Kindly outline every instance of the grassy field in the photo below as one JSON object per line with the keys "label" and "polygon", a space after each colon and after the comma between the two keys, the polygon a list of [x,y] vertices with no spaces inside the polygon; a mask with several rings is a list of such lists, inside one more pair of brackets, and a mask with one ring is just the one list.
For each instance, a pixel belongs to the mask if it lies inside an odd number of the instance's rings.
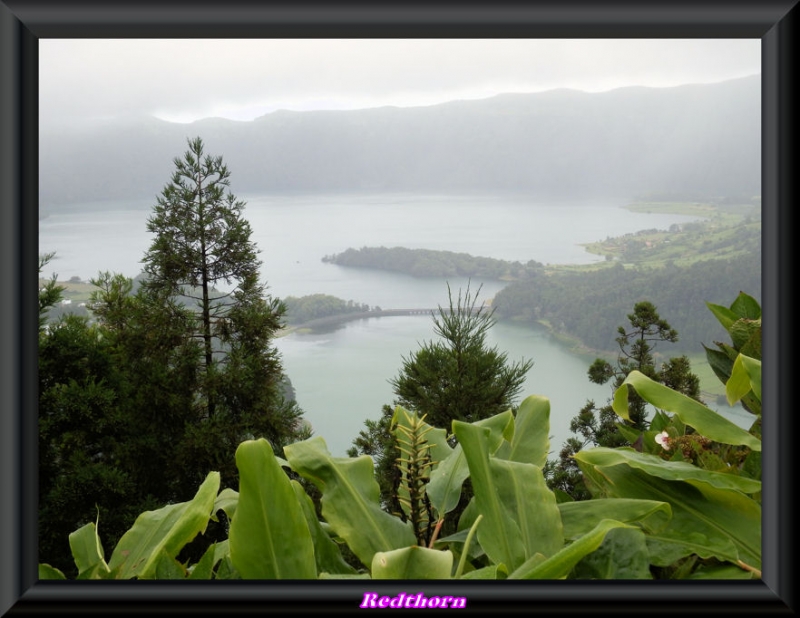
{"label": "grassy field", "polygon": [[[628,209],[638,212],[653,212],[688,215],[700,217],[701,221],[677,226],[671,230],[646,230],[583,245],[589,253],[606,256],[606,262],[590,265],[593,270],[620,262],[628,266],[633,264],[660,267],[669,262],[682,266],[688,266],[700,260],[715,259],[727,259],[752,252],[755,244],[760,242],[761,226],[759,205],[753,204],[739,204],[723,205],[696,203],[658,202],[642,202],[629,205]],[[584,266],[580,270],[590,270]]]}
{"label": "grassy field", "polygon": [[[70,300],[74,303],[86,302],[89,300],[91,293],[97,289],[94,285],[86,282],[58,281],[58,285],[63,287],[62,295],[65,300]],[[39,278],[39,288],[43,287],[47,280]]]}
{"label": "grassy field", "polygon": [[760,211],[760,199],[755,198],[749,203],[742,203],[718,204],[694,202],[665,202],[661,201],[643,202],[634,202],[624,207],[633,212],[673,214],[706,217],[710,218],[721,217],[729,218],[729,223],[747,216],[757,216]]}

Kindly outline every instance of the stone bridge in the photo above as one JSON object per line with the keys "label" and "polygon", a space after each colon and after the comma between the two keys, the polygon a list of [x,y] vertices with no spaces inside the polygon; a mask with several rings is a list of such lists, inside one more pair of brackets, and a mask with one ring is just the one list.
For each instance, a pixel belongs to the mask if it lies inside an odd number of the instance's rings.
{"label": "stone bridge", "polygon": [[409,309],[383,309],[340,314],[314,319],[301,324],[289,326],[285,331],[285,333],[300,329],[311,328],[334,325],[360,319],[365,319],[377,317],[427,315],[429,316],[438,312],[440,308],[413,308]]}

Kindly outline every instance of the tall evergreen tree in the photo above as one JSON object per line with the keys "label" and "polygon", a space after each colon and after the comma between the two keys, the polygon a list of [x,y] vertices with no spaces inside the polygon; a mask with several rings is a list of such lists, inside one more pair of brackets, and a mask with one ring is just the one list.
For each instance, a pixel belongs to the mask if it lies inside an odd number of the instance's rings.
{"label": "tall evergreen tree", "polygon": [[[210,469],[220,471],[224,485],[238,488],[235,448],[246,438],[265,437],[279,453],[283,445],[309,435],[272,341],[286,312],[282,303],[266,293],[266,286],[259,281],[260,265],[248,222],[241,217],[244,204],[227,191],[230,175],[221,158],[205,156],[201,139],[193,139],[183,158],[175,159],[175,173],[158,198],[147,228],[155,237],[143,260],[145,274],[136,280],[103,271],[92,282],[97,288],[89,305],[97,324],[73,316],[44,328],[48,310],[58,301],[60,291],[54,280],[40,286],[40,469],[42,546],[54,566],[64,567],[69,554],[65,534],[100,516],[103,533],[114,542],[132,524],[136,514],[163,504],[189,500]],[[200,553],[216,538],[225,538],[222,518],[186,551]],[[117,503],[114,517],[109,516],[109,500]],[[40,271],[50,256],[40,257]]]}
{"label": "tall evergreen tree", "polygon": [[189,426],[178,458],[195,469],[197,478],[186,480],[196,486],[208,469],[218,470],[232,483],[237,477],[233,454],[240,441],[253,436],[268,438],[277,452],[287,443],[304,434],[301,410],[284,396],[287,391],[279,356],[273,345],[275,334],[281,328],[285,309],[284,304],[266,293],[266,285],[260,282],[258,252],[251,238],[251,225],[242,215],[245,204],[230,192],[230,172],[221,157],[205,154],[203,141],[199,137],[188,140],[188,149],[183,156],[174,159],[175,170],[161,193],[146,226],[155,237],[143,260],[145,276],[141,292],[157,322],[158,315],[167,320],[179,313],[175,304],[183,304],[194,312],[187,336],[198,341],[201,349],[198,384],[195,400],[198,415]]}
{"label": "tall evergreen tree", "polygon": [[[203,141],[199,137],[188,141],[189,148],[182,157],[174,159],[175,168],[170,182],[164,188],[147,223],[147,229],[156,236],[143,259],[144,271],[148,276],[144,283],[145,288],[155,292],[166,292],[169,297],[186,296],[197,302],[198,312],[197,336],[202,340],[205,372],[208,386],[204,401],[209,418],[214,415],[217,395],[213,387],[216,359],[223,351],[214,341],[224,328],[236,293],[261,297],[265,288],[256,283],[260,264],[255,246],[250,240],[251,230],[249,222],[241,217],[245,204],[229,192],[230,173],[220,156],[205,155]],[[230,292],[220,293],[216,287],[224,283],[235,288]]]}

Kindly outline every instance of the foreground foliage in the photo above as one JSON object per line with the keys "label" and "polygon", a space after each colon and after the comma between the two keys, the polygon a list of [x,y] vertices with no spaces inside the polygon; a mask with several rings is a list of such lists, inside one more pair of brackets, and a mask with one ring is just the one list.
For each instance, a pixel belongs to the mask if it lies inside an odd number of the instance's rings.
{"label": "foreground foliage", "polygon": [[[589,381],[598,384],[611,383],[615,392],[632,371],[637,371],[694,399],[700,400],[699,378],[692,372],[689,359],[685,356],[673,357],[658,363],[655,354],[656,345],[663,342],[672,343],[678,341],[678,333],[657,311],[655,306],[647,300],[635,303],[633,312],[627,315],[629,327],[619,326],[616,341],[619,351],[615,366],[601,358],[595,359],[588,371]],[[548,484],[562,497],[573,499],[591,498],[574,455],[587,446],[619,447],[635,445],[650,424],[650,405],[635,392],[630,394],[627,417],[621,421],[609,401],[598,408],[593,401],[589,401],[571,421],[570,428],[574,435],[563,444],[557,461],[548,462]]]}
{"label": "foreground foliage", "polygon": [[[525,398],[515,415],[511,409],[471,423],[455,420],[451,428],[458,444],[451,446],[448,433],[398,405],[391,424],[401,444],[401,513],[395,516],[383,510],[371,457],[337,458],[330,455],[322,436],[285,446],[286,460],[278,458],[264,439],[241,442],[235,454],[240,478],[239,492],[220,488],[220,474],[209,473],[192,500],[142,513],[106,559],[96,523],[87,524],[69,536],[80,579],[305,579],[328,578],[417,579],[553,579],[750,578],[760,576],[761,480],[730,470],[708,470],[690,462],[665,460],[655,430],[646,433],[645,450],[594,448],[576,454],[595,499],[558,504],[542,473],[549,447],[549,399],[536,395]],[[634,370],[615,393],[614,408],[623,419],[628,415],[629,390],[662,409],[674,428],[679,422],[718,444],[742,447],[759,456],[761,440],[694,400]],[[750,393],[760,398],[760,361],[739,355],[728,384],[731,401]],[[228,538],[214,543],[198,560],[186,560],[180,551],[223,513],[230,522]],[[459,518],[457,533],[438,539],[437,530],[453,510],[469,477],[474,495]],[[313,484],[321,494],[321,519],[305,489],[287,470]],[[60,570],[41,563],[40,578],[65,578]],[[351,550],[360,564],[356,569],[343,559],[343,549]]]}

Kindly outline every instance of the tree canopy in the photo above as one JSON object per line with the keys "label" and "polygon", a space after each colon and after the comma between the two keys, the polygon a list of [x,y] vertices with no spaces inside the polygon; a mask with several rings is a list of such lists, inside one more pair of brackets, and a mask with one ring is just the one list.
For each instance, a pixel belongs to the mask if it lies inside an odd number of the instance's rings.
{"label": "tree canopy", "polygon": [[[96,288],[88,305],[94,319],[68,314],[43,327],[47,312],[61,297],[55,278],[39,288],[40,505],[40,550],[58,565],[70,563],[65,531],[97,519],[112,540],[132,525],[134,515],[159,503],[173,503],[190,498],[209,469],[217,470],[224,485],[237,490],[239,478],[233,453],[243,440],[265,438],[278,455],[285,445],[309,435],[273,341],[283,324],[284,304],[267,294],[249,224],[242,216],[244,205],[228,191],[229,173],[221,158],[204,155],[202,141],[196,137],[183,157],[174,159],[175,170],[157,201],[147,225],[154,238],[143,259],[145,274],[138,283],[120,274],[101,272],[91,282]],[[207,545],[225,531],[223,520],[199,540]],[[119,502],[127,508],[108,515]],[[52,256],[41,256],[40,269]]]}
{"label": "tree canopy", "polygon": [[[655,305],[647,300],[635,303],[633,312],[626,315],[630,327],[618,326],[616,341],[619,349],[616,366],[598,357],[590,366],[587,372],[590,381],[597,384],[605,384],[611,380],[613,392],[619,389],[631,372],[636,371],[693,399],[700,401],[699,379],[691,370],[689,359],[685,356],[670,358],[659,365],[655,359],[655,349],[659,342],[676,343],[679,333],[659,314]],[[614,447],[629,446],[641,439],[643,432],[649,428],[647,402],[635,392],[628,395],[628,421],[621,421],[609,401],[598,409],[593,401],[589,401],[571,421],[570,429],[576,436],[568,438],[562,447],[557,462],[548,462],[548,482],[553,489],[557,489],[575,499],[585,499],[590,495],[574,457],[576,453],[588,446]]]}
{"label": "tree canopy", "polygon": [[532,360],[510,362],[506,353],[487,345],[487,334],[495,322],[492,309],[478,302],[479,289],[473,294],[468,287],[454,298],[448,284],[449,308],[438,307],[438,313],[433,315],[434,331],[439,340],[425,342],[418,351],[404,358],[400,374],[390,381],[397,399],[396,403],[416,412],[434,426],[449,427],[453,420],[472,422],[491,416],[511,408],[524,383],[527,372],[533,365]]}

